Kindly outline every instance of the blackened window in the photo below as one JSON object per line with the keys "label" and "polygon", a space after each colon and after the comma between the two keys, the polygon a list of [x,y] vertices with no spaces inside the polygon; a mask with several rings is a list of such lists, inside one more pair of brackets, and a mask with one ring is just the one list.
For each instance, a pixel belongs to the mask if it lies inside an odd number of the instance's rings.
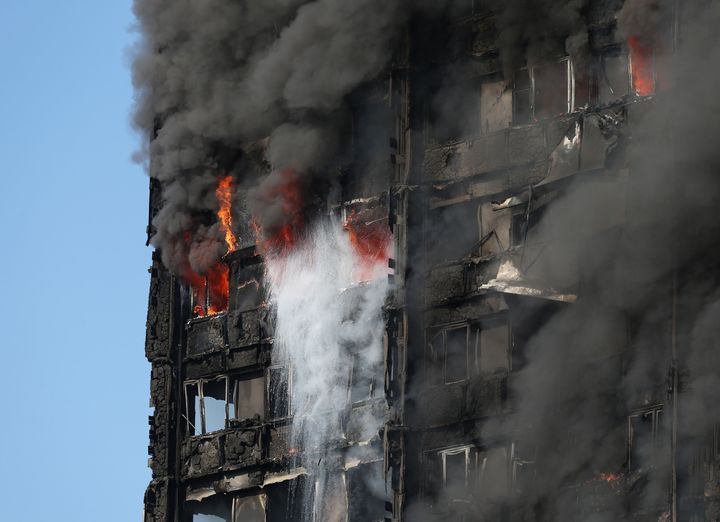
{"label": "blackened window", "polygon": [[654,408],[638,412],[633,414],[628,417],[628,467],[632,470],[644,470],[652,467],[660,449],[660,441],[658,435],[661,431],[662,425],[662,407],[660,406]]}
{"label": "blackened window", "polygon": [[230,415],[234,418],[240,420],[255,418],[263,418],[265,407],[265,387],[263,378],[261,376],[252,378],[233,378],[232,392],[229,399]]}
{"label": "blackened window", "polygon": [[610,52],[600,58],[599,66],[598,91],[598,103],[602,105],[622,98],[628,94],[630,89],[630,73],[627,55],[618,52],[612,53]]}
{"label": "blackened window", "polygon": [[468,375],[468,326],[464,326],[456,328],[445,330],[445,364],[444,381],[446,384],[460,381],[467,379]]}
{"label": "blackened window", "polygon": [[569,112],[569,108],[568,104],[570,97],[569,72],[569,61],[566,59],[559,62],[545,64],[533,68],[534,98],[534,115],[535,119],[541,119],[556,116]]}
{"label": "blackened window", "polygon": [[518,125],[529,123],[532,118],[532,83],[529,69],[523,69],[515,72],[513,80],[513,124]]}

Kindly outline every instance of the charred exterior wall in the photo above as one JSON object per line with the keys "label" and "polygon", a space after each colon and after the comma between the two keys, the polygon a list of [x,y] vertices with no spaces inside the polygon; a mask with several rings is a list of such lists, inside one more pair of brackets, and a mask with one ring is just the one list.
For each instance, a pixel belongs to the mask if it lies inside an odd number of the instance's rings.
{"label": "charred exterior wall", "polygon": [[[332,501],[342,503],[348,521],[504,520],[509,521],[591,520],[708,521],[720,518],[720,432],[714,406],[719,395],[716,307],[720,259],[713,214],[718,202],[714,152],[706,149],[687,114],[679,114],[695,97],[676,61],[697,50],[691,35],[699,11],[670,2],[645,2],[646,9],[664,5],[658,38],[644,54],[619,30],[623,1],[581,1],[587,40],[584,54],[531,39],[508,43],[504,10],[474,8],[440,17],[410,16],[402,43],[387,71],[352,94],[351,159],[343,171],[341,190],[327,205],[327,213],[362,212],[385,219],[395,241],[390,293],[383,311],[386,325],[382,394],[331,413],[347,444],[332,450],[339,487]],[[226,257],[230,291],[227,311],[194,318],[192,292],[153,256],[145,354],[151,364],[150,466],[154,475],[145,497],[146,522],[199,521],[210,515],[226,520],[300,520],[301,505],[311,505],[323,521],[323,501],[300,494],[313,479],[301,465],[306,448],[288,443],[293,420],[281,375],[292,370],[273,362],[273,313],[268,299],[263,260],[250,240]],[[362,417],[375,408],[389,411],[382,433],[364,434]],[[151,216],[161,206],[158,183],[151,186]],[[511,65],[512,44],[524,58]]]}

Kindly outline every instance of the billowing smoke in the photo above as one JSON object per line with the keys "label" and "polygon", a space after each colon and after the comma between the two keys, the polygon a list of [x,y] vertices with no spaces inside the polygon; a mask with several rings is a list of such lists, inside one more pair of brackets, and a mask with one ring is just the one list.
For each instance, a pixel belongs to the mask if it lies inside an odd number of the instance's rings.
{"label": "billowing smoke", "polygon": [[[338,495],[345,495],[331,448],[341,446],[346,440],[341,415],[349,399],[348,390],[360,390],[363,399],[380,394],[383,388],[382,340],[383,326],[382,308],[387,290],[386,264],[379,261],[374,265],[375,277],[372,282],[357,284],[357,270],[361,262],[346,232],[336,219],[324,219],[316,222],[291,252],[275,257],[271,254],[265,259],[271,297],[276,311],[273,363],[287,368],[291,392],[291,410],[294,416],[290,446],[299,449],[304,458],[303,464],[314,479],[319,511],[323,520],[344,520],[345,508]],[[368,411],[361,421],[363,442],[378,436],[385,419],[385,413],[383,409]],[[312,501],[304,506],[306,520],[312,520]],[[307,499],[314,485],[308,481]]]}
{"label": "billowing smoke", "polygon": [[[173,270],[183,272],[187,266],[202,274],[224,253],[222,235],[213,218],[218,205],[213,193],[220,176],[231,174],[245,187],[257,185],[267,169],[291,169],[312,179],[303,186],[311,192],[317,188],[314,178],[333,178],[342,162],[340,139],[348,123],[344,97],[362,83],[375,77],[387,64],[405,12],[402,1],[361,0],[352,3],[339,0],[270,0],[261,2],[214,0],[203,2],[164,0],[136,0],[134,8],[143,38],[134,59],[134,81],[138,94],[134,123],[146,133],[149,147],[140,157],[150,157],[149,174],[162,182],[162,202],[153,222],[152,243],[161,249],[165,263]],[[270,205],[251,203],[256,219],[273,229],[281,218]],[[243,145],[270,137],[264,163],[252,160],[242,149]]]}

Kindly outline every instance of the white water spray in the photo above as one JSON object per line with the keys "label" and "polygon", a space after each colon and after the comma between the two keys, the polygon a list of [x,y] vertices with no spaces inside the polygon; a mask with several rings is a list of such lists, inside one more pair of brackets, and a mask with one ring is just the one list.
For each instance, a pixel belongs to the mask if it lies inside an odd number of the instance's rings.
{"label": "white water spray", "polygon": [[[266,257],[266,265],[271,298],[276,314],[274,337],[273,363],[289,368],[291,396],[290,408],[294,418],[290,444],[306,457],[303,463],[312,478],[305,498],[304,520],[312,520],[309,498],[314,480],[316,520],[329,521],[344,520],[345,509],[338,509],[337,494],[345,494],[341,476],[337,475],[337,460],[332,449],[348,444],[342,425],[342,413],[350,406],[352,388],[367,386],[367,398],[382,396],[383,384],[383,327],[382,308],[387,291],[387,265],[379,260],[373,268],[375,277],[369,282],[359,284],[354,281],[360,262],[347,234],[338,220],[329,218],[315,225],[304,239],[287,255]],[[377,435],[384,421],[382,413],[366,414],[363,420],[363,434],[370,438]]]}

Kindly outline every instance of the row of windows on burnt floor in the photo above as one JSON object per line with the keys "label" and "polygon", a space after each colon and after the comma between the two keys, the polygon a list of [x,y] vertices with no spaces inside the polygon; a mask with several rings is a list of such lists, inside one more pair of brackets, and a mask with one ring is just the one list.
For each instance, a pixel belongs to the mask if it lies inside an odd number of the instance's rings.
{"label": "row of windows on burnt floor", "polygon": [[[488,446],[464,445],[426,452],[423,456],[425,475],[424,487],[428,500],[444,503],[492,500],[499,501],[513,494],[521,494],[532,489],[539,467],[548,464],[539,462],[536,448],[532,444],[513,442]],[[661,404],[633,412],[627,419],[627,450],[625,470],[632,472],[650,472],[657,467],[658,462],[669,457],[667,442],[668,428],[663,422]],[[595,470],[592,477],[578,477],[578,482],[593,479],[608,481],[620,476],[620,470]],[[564,466],[568,469],[573,469],[572,463],[553,462],[553,466]]]}
{"label": "row of windows on burnt floor", "polygon": [[[254,419],[259,422],[265,419],[280,420],[293,415],[292,387],[293,371],[281,366],[271,366],[263,372],[249,375],[222,375],[204,379],[191,380],[185,381],[185,393],[184,416],[188,436],[201,435],[225,429],[235,421]],[[373,373],[374,377],[359,366],[359,356],[353,356],[353,363],[348,376],[347,399],[349,405],[361,404],[378,396],[383,391],[382,374],[379,369]]]}
{"label": "row of windows on burnt floor", "polygon": [[426,265],[432,267],[442,263],[456,261],[468,256],[489,256],[498,254],[525,242],[532,243],[535,239],[537,228],[547,207],[535,205],[528,214],[526,205],[519,205],[514,208],[494,210],[492,201],[475,199],[433,209],[428,214],[428,218],[424,228]]}
{"label": "row of windows on burnt floor", "polygon": [[[205,434],[225,429],[235,420],[240,421],[248,419],[282,419],[291,415],[293,407],[290,391],[292,387],[292,373],[282,366],[271,366],[262,373],[236,376],[223,375],[210,378],[185,381],[184,414],[188,436]],[[449,384],[461,382],[474,376],[508,372],[510,368],[509,353],[510,330],[505,318],[482,324],[484,325],[457,324],[428,328],[427,359],[428,384]],[[384,389],[380,370],[372,372],[375,377],[369,377],[367,372],[360,368],[356,355],[348,378],[347,399],[349,404],[358,404],[378,396]]]}
{"label": "row of windows on burnt floor", "polygon": [[[429,108],[427,132],[429,140],[440,142],[450,141],[474,134],[489,134],[513,126],[523,125],[566,114],[587,107],[601,107],[631,95],[648,95],[655,91],[657,80],[654,56],[632,58],[629,54],[614,47],[582,67],[567,57],[556,61],[521,69],[515,72],[510,80],[495,80],[452,82],[440,88]],[[641,82],[640,78],[648,78],[647,82]]]}
{"label": "row of windows on burnt floor", "polygon": [[386,515],[385,488],[386,479],[382,461],[360,464],[345,471],[338,471],[331,473],[322,498],[316,484],[311,483],[309,489],[307,481],[312,479],[302,474],[293,480],[270,485],[259,492],[241,495],[214,495],[198,501],[191,500],[186,503],[186,522],[281,522],[293,520],[304,520],[304,514],[312,514],[312,519],[318,522],[326,520],[345,520],[349,522],[381,522]]}

